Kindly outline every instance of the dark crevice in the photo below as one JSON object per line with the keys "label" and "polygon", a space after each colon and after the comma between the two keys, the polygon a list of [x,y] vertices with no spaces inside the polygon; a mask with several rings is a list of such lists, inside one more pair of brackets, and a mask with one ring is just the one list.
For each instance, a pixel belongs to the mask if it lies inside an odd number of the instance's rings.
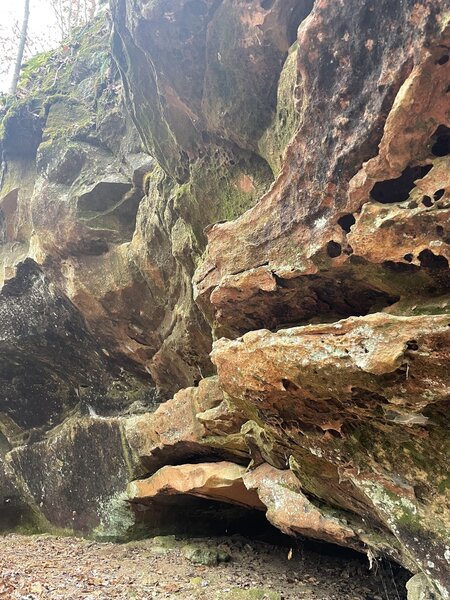
{"label": "dark crevice", "polygon": [[283,387],[286,392],[292,391],[293,392],[297,391],[300,388],[295,383],[287,379],[282,379],[282,381],[281,382]]}
{"label": "dark crevice", "polygon": [[406,201],[415,185],[415,181],[423,178],[431,170],[433,165],[422,165],[424,166],[407,167],[403,172],[401,176],[397,178],[379,182],[374,185],[370,194],[373,200],[385,204],[391,204]]}
{"label": "dark crevice", "polygon": [[446,64],[449,60],[449,58],[450,58],[448,54],[444,54],[443,56],[439,58],[436,62],[436,64],[441,65],[442,65]]}
{"label": "dark crevice", "polygon": [[[288,42],[291,46],[297,39],[297,31],[302,21],[304,21],[313,9],[314,0],[308,0],[305,2],[298,2],[293,8],[293,12],[289,15],[288,20],[288,27],[287,32]],[[286,2],[286,6],[288,7],[289,3]],[[268,0],[262,0],[266,2]]]}
{"label": "dark crevice", "polygon": [[434,200],[437,201],[441,199],[444,195],[445,194],[445,190],[444,189],[440,189],[436,191],[433,196]]}
{"label": "dark crevice", "polygon": [[249,460],[247,455],[238,456],[226,449],[213,449],[201,443],[188,441],[180,441],[169,447],[155,448],[152,452],[150,456],[142,457],[142,465],[147,471],[135,479],[144,479],[150,477],[163,466],[176,466],[184,464],[195,464],[207,462],[219,462],[225,460],[230,460],[244,466],[248,465]]}
{"label": "dark crevice", "polygon": [[[349,271],[345,270],[336,278],[317,275],[311,275],[288,279],[277,278],[277,289],[272,292],[259,292],[248,298],[241,311],[236,312],[233,301],[222,306],[218,328],[219,333],[228,337],[236,337],[252,330],[264,328],[273,331],[288,327],[298,327],[310,323],[325,322],[329,323],[353,316],[363,316],[373,312],[377,312],[397,302],[400,297],[394,293],[390,294],[366,282],[353,279]],[[414,273],[419,267],[402,263],[403,267],[410,268]]]}
{"label": "dark crevice", "polygon": [[417,351],[419,348],[418,344],[416,340],[409,340],[406,344],[407,351],[408,350],[413,351]]}
{"label": "dark crevice", "polygon": [[[397,273],[409,273],[413,274],[418,272],[420,267],[410,264],[405,264],[401,262],[389,261],[384,261],[382,264],[383,267],[392,272]],[[407,256],[409,255],[404,255]]]}
{"label": "dark crevice", "polygon": [[339,218],[337,222],[343,230],[347,233],[349,233],[351,229],[351,227],[355,224],[356,220],[353,214],[349,213],[348,213]]}
{"label": "dark crevice", "polygon": [[418,258],[422,267],[430,269],[444,269],[449,267],[448,260],[443,256],[439,255],[435,255],[430,249],[425,249],[418,254]]}
{"label": "dark crevice", "polygon": [[431,151],[433,155],[439,157],[446,156],[450,154],[450,128],[444,125],[440,125],[437,129],[432,138],[433,142],[432,146]]}
{"label": "dark crevice", "polygon": [[342,253],[342,248],[340,244],[332,240],[327,243],[326,251],[329,257],[334,258],[339,257]]}

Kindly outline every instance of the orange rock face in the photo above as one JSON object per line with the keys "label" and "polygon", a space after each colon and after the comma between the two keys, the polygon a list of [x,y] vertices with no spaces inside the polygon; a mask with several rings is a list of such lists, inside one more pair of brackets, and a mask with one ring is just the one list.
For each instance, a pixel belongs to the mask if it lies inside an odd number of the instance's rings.
{"label": "orange rock face", "polygon": [[[257,465],[263,460],[273,465],[291,467],[282,477],[295,478],[302,490],[297,503],[301,514],[302,494],[306,493],[323,513],[324,505],[340,507],[354,515],[353,529],[367,544],[376,531],[395,537],[409,554],[445,589],[447,578],[445,551],[448,514],[445,506],[448,492],[443,489],[447,479],[448,443],[445,435],[450,394],[448,372],[450,341],[450,317],[446,315],[402,317],[378,313],[365,317],[351,318],[331,324],[311,325],[272,333],[266,330],[251,332],[234,341],[222,339],[216,342],[212,356],[217,368],[220,385],[228,395],[239,400],[265,435],[253,436],[249,450]],[[294,530],[295,517],[281,509],[281,526],[289,529],[289,515]],[[264,502],[271,501],[270,475],[263,471],[268,496],[259,495]],[[258,468],[247,480],[258,486],[258,469],[269,469],[267,465]],[[245,437],[251,431],[245,426],[242,430]],[[295,501],[286,501],[287,507],[296,505]],[[409,559],[404,556],[402,562],[409,565]],[[427,559],[431,552],[435,561]],[[317,521],[316,532],[322,529]]]}
{"label": "orange rock face", "polygon": [[313,325],[271,333],[265,330],[252,332],[235,341],[219,340],[215,345],[212,357],[217,367],[220,385],[232,397],[244,397],[255,404],[261,412],[267,409],[287,414],[297,420],[301,431],[301,423],[316,425],[326,432],[329,423],[344,421],[346,417],[345,407],[357,418],[360,410],[362,418],[366,409],[368,416],[373,409],[371,403],[351,405],[356,393],[377,396],[376,402],[387,411],[392,410],[419,412],[429,405],[447,401],[450,390],[446,370],[450,355],[450,316],[399,317],[377,313],[363,318],[352,318],[327,325]]}
{"label": "orange rock face", "polygon": [[[208,256],[195,275],[197,301],[213,319],[218,334],[235,337],[249,330],[284,326],[365,314],[393,304],[400,298],[422,296],[444,294],[448,289],[449,245],[445,240],[448,223],[448,189],[450,185],[447,148],[448,83],[450,69],[445,50],[449,35],[436,3],[430,2],[422,12],[411,8],[401,17],[405,19],[404,39],[390,35],[383,19],[367,27],[376,11],[359,2],[339,37],[331,28],[342,16],[342,7],[319,1],[299,29],[298,90],[302,120],[298,133],[290,144],[280,177],[258,204],[235,221],[216,225],[208,231]],[[362,31],[368,31],[368,38],[358,47],[349,48],[350,41],[359,38]],[[403,279],[416,280],[409,288]],[[406,30],[414,21],[414,32]]]}
{"label": "orange rock face", "polygon": [[127,420],[126,429],[126,437],[139,462],[138,472],[153,472],[164,464],[182,461],[188,457],[197,459],[202,457],[215,458],[240,457],[245,459],[246,454],[244,445],[238,434],[245,417],[235,406],[226,404],[216,378],[201,380],[198,388],[187,388],[177,393],[172,400],[165,402],[153,413],[133,417]]}
{"label": "orange rock face", "polygon": [[129,497],[134,502],[145,503],[157,497],[168,495],[175,495],[186,494],[241,505],[248,508],[263,509],[265,505],[258,499],[258,495],[244,485],[243,479],[246,469],[233,463],[223,461],[215,463],[186,464],[179,466],[169,466],[163,467],[148,479],[138,480],[130,484],[129,491]]}
{"label": "orange rock face", "polygon": [[346,546],[361,547],[357,544],[356,535],[352,529],[331,516],[327,517],[309,501],[302,492],[300,483],[295,475],[289,470],[280,471],[265,463],[243,477],[247,489],[256,490],[259,497],[267,508],[266,515],[269,521],[284,532],[291,535],[298,534]]}

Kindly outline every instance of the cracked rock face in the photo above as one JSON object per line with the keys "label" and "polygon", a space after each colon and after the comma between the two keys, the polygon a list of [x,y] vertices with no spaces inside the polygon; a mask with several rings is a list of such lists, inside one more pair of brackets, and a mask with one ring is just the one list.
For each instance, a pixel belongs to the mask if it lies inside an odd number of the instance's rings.
{"label": "cracked rock face", "polygon": [[[69,57],[61,50],[26,76],[23,99],[10,99],[2,109],[0,193],[0,342],[2,391],[0,397],[0,494],[9,507],[0,512],[0,524],[38,523],[105,535],[186,530],[186,510],[196,531],[208,521],[241,522],[243,506],[265,512],[268,521],[290,535],[304,535],[396,560],[415,574],[409,593],[449,596],[449,491],[448,466],[450,247],[450,39],[448,6],[438,0],[410,1],[248,0],[112,0],[111,60],[107,25],[99,18]],[[63,456],[79,475],[77,483],[54,456]],[[94,486],[91,472],[102,474]],[[156,408],[153,401],[171,398]],[[39,496],[43,481],[48,495]],[[63,497],[57,512],[50,508]]]}

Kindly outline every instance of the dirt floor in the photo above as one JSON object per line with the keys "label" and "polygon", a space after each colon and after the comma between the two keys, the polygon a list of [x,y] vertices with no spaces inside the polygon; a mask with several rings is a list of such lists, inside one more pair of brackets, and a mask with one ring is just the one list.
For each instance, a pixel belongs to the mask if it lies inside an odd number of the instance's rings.
{"label": "dirt floor", "polygon": [[76,599],[91,600],[127,599],[140,600],[158,598],[220,600],[404,600],[404,576],[388,563],[379,564],[370,572],[365,558],[344,553],[340,556],[319,552],[297,542],[292,549],[249,540],[239,537],[213,539],[177,540],[171,536],[124,544],[100,543],[65,537],[8,535],[0,538],[0,599],[35,600],[39,599],[66,600]]}

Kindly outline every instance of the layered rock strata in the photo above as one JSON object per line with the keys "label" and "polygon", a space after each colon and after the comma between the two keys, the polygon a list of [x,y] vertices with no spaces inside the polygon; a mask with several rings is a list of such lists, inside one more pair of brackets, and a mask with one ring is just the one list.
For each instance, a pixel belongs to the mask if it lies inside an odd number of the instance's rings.
{"label": "layered rock strata", "polygon": [[[288,535],[303,535],[366,552],[371,561],[385,555],[404,565],[430,594],[449,598],[449,347],[450,7],[437,0],[416,1],[202,0],[112,1],[111,8],[113,63],[108,50],[109,27],[100,18],[67,49],[60,50],[25,68],[22,99],[7,99],[1,131],[2,167],[0,182],[2,290],[0,297],[0,378],[0,479],[4,520],[118,535],[133,531],[183,530],[187,509],[196,527],[220,513],[230,521],[232,503],[265,512],[268,520]],[[174,396],[155,410],[154,402]],[[93,471],[103,473],[93,486]]]}
{"label": "layered rock strata", "polygon": [[[208,250],[194,277],[196,300],[211,323],[215,337],[240,338],[235,342],[219,340],[212,355],[227,405],[245,415],[240,434],[252,461],[250,475],[244,478],[268,506],[268,517],[287,532],[300,531],[326,540],[329,519],[336,519],[335,542],[391,556],[414,571],[422,571],[444,598],[448,593],[447,437],[448,381],[446,376],[448,316],[449,293],[448,210],[448,32],[445,8],[437,3],[332,4],[318,1],[299,27],[295,94],[299,128],[290,144],[276,181],[259,202],[237,219],[208,228]],[[311,523],[295,527],[296,517],[274,517],[271,505],[278,480],[291,489],[288,507],[312,504]],[[203,433],[201,413],[184,441],[195,442],[188,455],[204,462],[205,451],[217,460],[215,443]],[[181,462],[173,450],[184,442],[169,443],[157,426],[158,443],[153,440],[151,454],[142,453],[142,460],[152,471],[165,453],[168,462]],[[144,52],[158,60],[142,37],[136,36]],[[157,19],[154,7],[140,19]]]}

